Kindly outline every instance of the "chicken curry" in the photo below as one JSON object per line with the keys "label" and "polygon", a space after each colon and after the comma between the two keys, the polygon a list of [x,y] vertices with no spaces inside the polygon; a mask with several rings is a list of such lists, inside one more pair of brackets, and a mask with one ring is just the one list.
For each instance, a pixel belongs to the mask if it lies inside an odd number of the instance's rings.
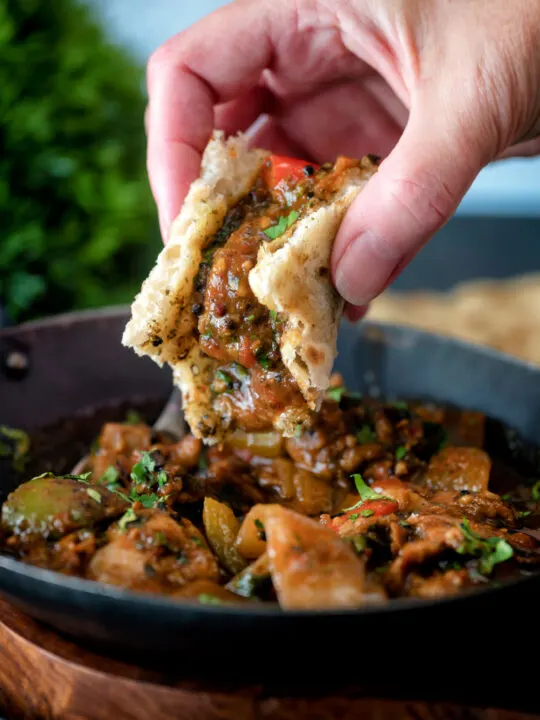
{"label": "chicken curry", "polygon": [[133,590],[204,603],[223,604],[273,603],[285,610],[342,609],[389,602],[396,598],[432,598],[448,596],[535,571],[540,561],[539,544],[534,531],[540,498],[540,478],[517,478],[513,470],[498,467],[485,448],[485,417],[479,413],[414,402],[394,402],[364,398],[348,391],[336,374],[313,426],[285,439],[279,433],[234,431],[224,444],[208,447],[189,433],[176,442],[141,422],[109,422],[103,425],[87,474],[58,476],[47,473],[22,483],[2,505],[2,550],[32,565]]}

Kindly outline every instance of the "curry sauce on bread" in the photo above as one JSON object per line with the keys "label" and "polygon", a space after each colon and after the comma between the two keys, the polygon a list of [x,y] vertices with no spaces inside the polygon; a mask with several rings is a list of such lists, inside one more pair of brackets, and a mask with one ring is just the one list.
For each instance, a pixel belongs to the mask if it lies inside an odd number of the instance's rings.
{"label": "curry sauce on bread", "polygon": [[171,228],[169,239],[133,304],[132,315],[123,335],[123,343],[160,364],[169,363],[182,394],[187,421],[193,434],[209,444],[220,442],[237,428],[247,431],[275,430],[289,437],[311,422],[313,414],[320,408],[336,355],[336,339],[343,303],[332,284],[329,267],[331,248],[344,213],[378,167],[375,158],[354,159],[342,157],[320,166],[275,156],[262,149],[250,149],[243,135],[226,139],[216,132],[204,152],[200,177],[192,184],[182,210]]}

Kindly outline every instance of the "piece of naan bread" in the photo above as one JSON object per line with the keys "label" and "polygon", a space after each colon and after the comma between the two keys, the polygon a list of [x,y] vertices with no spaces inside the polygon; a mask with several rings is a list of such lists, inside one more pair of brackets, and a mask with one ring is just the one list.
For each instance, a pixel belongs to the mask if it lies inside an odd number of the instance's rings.
{"label": "piece of naan bread", "polygon": [[[248,193],[270,152],[248,147],[248,138],[242,134],[225,139],[223,133],[215,132],[203,154],[200,177],[193,182],[180,213],[171,228],[168,240],[134,302],[121,342],[141,356],[148,356],[161,366],[166,363],[171,366],[175,383],[181,390],[186,419],[193,434],[209,444],[223,441],[230,428],[228,420],[215,402],[209,385],[220,363],[201,351],[198,342],[197,319],[191,310],[194,280],[198,272],[206,242],[219,230],[228,211]],[[251,288],[260,303],[284,316],[286,321],[280,347],[282,360],[297,384],[306,402],[305,411],[287,409],[275,420],[275,428],[285,436],[292,436],[299,422],[306,422],[308,412],[318,410],[328,385],[336,353],[337,332],[344,304],[331,282],[329,265],[332,245],[345,211],[378,168],[376,162],[367,157],[361,160],[361,171],[353,181],[345,183],[330,203],[323,204],[301,218],[278,238],[261,246],[256,264],[248,276]]]}

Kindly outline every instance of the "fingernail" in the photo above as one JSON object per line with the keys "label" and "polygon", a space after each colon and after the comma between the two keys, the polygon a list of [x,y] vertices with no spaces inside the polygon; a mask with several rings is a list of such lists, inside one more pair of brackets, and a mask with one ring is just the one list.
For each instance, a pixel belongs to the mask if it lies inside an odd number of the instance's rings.
{"label": "fingernail", "polygon": [[335,282],[336,288],[342,297],[350,304],[356,306],[367,306],[383,289],[397,263],[397,258],[382,255],[376,248],[380,245],[371,230],[367,230],[349,244],[338,263],[335,273]]}

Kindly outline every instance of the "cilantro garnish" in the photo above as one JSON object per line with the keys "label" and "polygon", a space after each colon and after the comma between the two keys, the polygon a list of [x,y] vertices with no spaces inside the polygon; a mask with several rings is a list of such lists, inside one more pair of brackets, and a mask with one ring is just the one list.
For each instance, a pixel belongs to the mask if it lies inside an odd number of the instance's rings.
{"label": "cilantro garnish", "polygon": [[349,508],[345,508],[345,511],[353,510],[361,506],[366,501],[372,500],[391,499],[371,489],[364,481],[360,474],[354,474],[353,476],[356,488],[361,498],[359,502]]}
{"label": "cilantro garnish", "polygon": [[406,456],[407,452],[406,448],[404,446],[400,446],[396,449],[395,454],[395,456],[396,460],[400,460],[404,458]]}
{"label": "cilantro garnish", "polygon": [[374,515],[374,511],[369,509],[364,509],[359,512],[359,515],[363,517],[369,517],[373,515]]}
{"label": "cilantro garnish", "polygon": [[540,480],[538,480],[534,485],[532,488],[532,496],[533,500],[538,501],[540,500]]}
{"label": "cilantro garnish", "polygon": [[343,395],[346,391],[346,387],[340,386],[338,387],[331,387],[327,389],[326,393],[329,398],[339,403],[341,400]]}
{"label": "cilantro garnish", "polygon": [[222,604],[221,600],[215,596],[205,593],[198,595],[198,601],[204,604]]}
{"label": "cilantro garnish", "polygon": [[464,555],[471,555],[479,559],[479,569],[482,574],[487,575],[491,574],[495,565],[503,562],[509,559],[513,556],[513,548],[507,541],[502,538],[497,537],[483,538],[472,530],[468,521],[465,517],[460,524],[460,528],[464,537],[464,541],[457,550],[458,553]]}
{"label": "cilantro garnish", "polygon": [[108,486],[112,485],[113,487],[117,483],[119,476],[119,471],[115,466],[111,465],[105,471],[99,480],[100,484]]}
{"label": "cilantro garnish", "polygon": [[131,472],[131,477],[135,482],[140,483],[150,480],[151,473],[153,473],[156,467],[156,462],[149,451],[144,451],[139,462],[134,465]]}
{"label": "cilantro garnish", "polygon": [[273,310],[270,310],[269,315],[270,313],[270,317],[272,320],[276,320],[277,318],[277,312]]}
{"label": "cilantro garnish", "polygon": [[88,496],[93,499],[96,503],[101,504],[101,497],[100,493],[96,490],[91,488],[88,488],[86,492],[87,492]]}
{"label": "cilantro garnish", "polygon": [[364,444],[372,442],[376,440],[376,436],[372,429],[371,429],[369,425],[365,424],[359,430],[356,435],[357,440],[360,444]]}
{"label": "cilantro garnish", "polygon": [[137,516],[133,508],[129,508],[119,520],[118,522],[118,526],[121,531],[125,531],[127,525],[137,520]]}
{"label": "cilantro garnish", "polygon": [[208,468],[208,464],[205,456],[204,453],[201,453],[198,459],[198,468],[203,471],[207,469]]}
{"label": "cilantro garnish", "polygon": [[298,218],[298,212],[292,210],[287,217],[280,216],[277,224],[264,230],[265,235],[271,239],[275,239],[281,236]]}
{"label": "cilantro garnish", "polygon": [[267,355],[263,354],[264,355],[260,355],[257,359],[259,363],[265,370],[269,369],[270,365],[270,360],[269,360]]}

